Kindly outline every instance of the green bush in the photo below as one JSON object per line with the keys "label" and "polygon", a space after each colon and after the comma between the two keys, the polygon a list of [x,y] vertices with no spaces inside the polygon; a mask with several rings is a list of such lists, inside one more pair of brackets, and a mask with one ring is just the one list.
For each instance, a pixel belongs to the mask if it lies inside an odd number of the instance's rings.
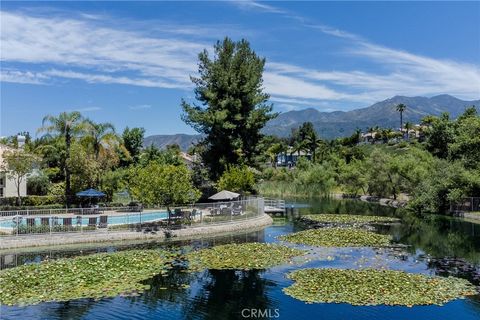
{"label": "green bush", "polygon": [[217,190],[228,190],[233,192],[246,193],[250,193],[254,192],[255,182],[255,178],[254,174],[248,167],[244,166],[230,166],[221,176],[217,183]]}

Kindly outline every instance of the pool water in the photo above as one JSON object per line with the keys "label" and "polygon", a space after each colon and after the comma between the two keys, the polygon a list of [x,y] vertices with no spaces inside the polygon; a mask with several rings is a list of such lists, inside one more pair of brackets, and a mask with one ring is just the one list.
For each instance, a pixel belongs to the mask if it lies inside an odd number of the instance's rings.
{"label": "pool water", "polygon": [[[168,219],[168,212],[164,211],[160,211],[158,212],[150,212],[140,213],[124,214],[116,216],[109,216],[107,221],[109,225],[134,224],[132,223],[149,222],[159,220]],[[76,216],[72,218],[72,224],[78,226],[87,226],[91,217],[83,215],[78,224]],[[13,228],[17,225],[12,221],[13,217],[8,218],[0,221],[0,228]],[[59,216],[56,220],[56,224],[63,225],[63,218]],[[41,218],[35,218],[35,225],[41,225]],[[21,221],[21,225],[26,225],[26,217],[24,216]],[[99,219],[96,214],[97,220],[97,224]],[[50,224],[52,224],[52,219],[50,219]]]}
{"label": "pool water", "polygon": [[168,243],[146,242],[139,244],[99,245],[95,248],[84,248],[66,251],[52,249],[42,252],[0,253],[0,268],[7,268],[28,263],[36,263],[42,260],[83,255],[100,252],[146,248],[208,247],[235,242],[278,242],[277,236],[305,229],[296,218],[304,214],[321,213],[348,213],[386,215],[396,215],[404,217],[401,224],[379,227],[377,232],[391,235],[396,242],[407,245],[406,250],[363,248],[316,248],[316,258],[301,264],[287,264],[263,270],[210,270],[194,273],[186,273],[174,268],[167,276],[156,276],[146,282],[151,288],[137,296],[122,296],[100,299],[83,299],[66,302],[51,302],[30,306],[0,307],[0,320],[33,319],[126,319],[253,319],[251,310],[267,310],[267,316],[261,318],[280,319],[327,319],[372,320],[381,319],[398,320],[417,319],[421,320],[480,319],[480,295],[454,300],[442,306],[417,306],[413,307],[389,306],[353,306],[346,304],[307,304],[284,294],[282,290],[291,285],[292,281],[286,278],[286,273],[303,268],[315,267],[346,268],[361,268],[365,267],[386,268],[430,275],[462,277],[480,286],[480,225],[453,218],[437,216],[429,218],[417,218],[393,209],[353,201],[317,200],[310,202],[311,207],[299,206],[288,211],[287,215],[274,217],[275,224],[262,230],[220,237]]}

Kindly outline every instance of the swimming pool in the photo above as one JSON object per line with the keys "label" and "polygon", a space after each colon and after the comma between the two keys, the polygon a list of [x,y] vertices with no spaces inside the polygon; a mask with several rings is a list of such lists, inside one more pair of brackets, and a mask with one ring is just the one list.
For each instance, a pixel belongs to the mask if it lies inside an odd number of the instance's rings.
{"label": "swimming pool", "polygon": [[[108,225],[133,224],[143,222],[149,222],[159,220],[168,219],[168,211],[159,211],[157,212],[133,213],[114,216],[108,216]],[[56,224],[63,225],[63,218],[72,217],[72,225],[80,226],[87,226],[90,218],[97,217],[97,224],[99,220],[97,215],[93,216],[82,216],[82,218],[77,220],[76,216],[59,216],[56,220]],[[2,217],[0,220],[0,228],[12,228],[17,225],[13,222],[14,217]],[[28,218],[35,218],[35,225],[41,225],[41,217],[36,217],[28,216]],[[20,224],[25,226],[27,216],[22,216]],[[52,223],[52,218],[55,219],[55,217],[50,217],[49,222]]]}

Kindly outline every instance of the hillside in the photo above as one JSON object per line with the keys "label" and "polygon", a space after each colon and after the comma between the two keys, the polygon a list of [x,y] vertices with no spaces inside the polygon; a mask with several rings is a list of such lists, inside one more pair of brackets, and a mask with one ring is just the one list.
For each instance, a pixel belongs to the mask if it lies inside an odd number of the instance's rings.
{"label": "hillside", "polygon": [[[438,115],[444,112],[449,112],[452,117],[456,117],[463,112],[466,107],[473,105],[480,107],[480,100],[470,101],[462,100],[449,95],[439,95],[430,98],[424,97],[413,97],[397,96],[374,104],[368,107],[349,111],[321,112],[312,108],[302,110],[285,112],[269,122],[263,130],[264,133],[284,137],[288,136],[293,128],[297,128],[304,122],[309,121],[313,123],[316,130],[323,139],[331,139],[351,135],[357,127],[365,131],[367,127],[376,126],[395,128],[399,128],[399,114],[394,107],[402,102],[408,107],[404,113],[404,122],[418,123],[425,115]],[[170,144],[178,144],[184,152],[194,143],[199,140],[200,135],[177,134],[173,135],[156,135],[145,137],[144,146],[152,145],[162,148]]]}
{"label": "hillside", "polygon": [[397,96],[374,104],[366,108],[357,109],[345,112],[340,111],[330,112],[322,112],[311,108],[303,110],[286,112],[281,114],[275,119],[269,122],[264,129],[264,133],[280,136],[288,136],[292,129],[297,127],[302,123],[306,121],[312,122],[318,133],[324,138],[328,139],[345,136],[352,134],[357,127],[364,130],[368,127],[377,125],[383,127],[399,128],[399,115],[394,106],[402,103],[406,105],[407,109],[404,113],[404,122],[408,121],[418,123],[425,115],[438,115],[444,112],[449,112],[452,117],[457,117],[468,106],[475,105],[480,107],[480,100],[470,101],[461,100],[449,95],[440,95],[431,98],[423,97],[413,97]]}
{"label": "hillside", "polygon": [[150,146],[152,144],[157,147],[162,149],[171,144],[179,144],[181,151],[187,151],[190,146],[195,143],[200,139],[200,135],[178,134],[172,135],[155,135],[147,136],[144,140],[144,147]]}

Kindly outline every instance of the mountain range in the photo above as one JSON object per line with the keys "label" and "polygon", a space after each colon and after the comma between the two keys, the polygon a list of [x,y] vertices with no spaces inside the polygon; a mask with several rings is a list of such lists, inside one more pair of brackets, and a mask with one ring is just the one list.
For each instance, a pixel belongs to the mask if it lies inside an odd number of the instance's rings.
{"label": "mountain range", "polygon": [[[467,101],[445,94],[432,97],[416,97],[396,96],[376,103],[368,107],[346,111],[322,112],[312,108],[281,113],[278,117],[268,122],[262,133],[284,137],[288,136],[294,128],[298,127],[304,122],[312,122],[317,133],[324,139],[331,139],[350,135],[358,128],[365,131],[367,127],[376,126],[394,128],[400,128],[399,115],[395,108],[400,102],[408,106],[403,114],[403,122],[418,123],[425,115],[439,115],[444,112],[448,112],[454,118],[463,112],[466,107],[473,105],[480,107],[480,100]],[[169,144],[178,143],[182,150],[186,150],[193,143],[200,139],[200,135],[175,134],[177,135],[155,135],[146,137],[144,145],[153,144],[158,147],[162,148]]]}

